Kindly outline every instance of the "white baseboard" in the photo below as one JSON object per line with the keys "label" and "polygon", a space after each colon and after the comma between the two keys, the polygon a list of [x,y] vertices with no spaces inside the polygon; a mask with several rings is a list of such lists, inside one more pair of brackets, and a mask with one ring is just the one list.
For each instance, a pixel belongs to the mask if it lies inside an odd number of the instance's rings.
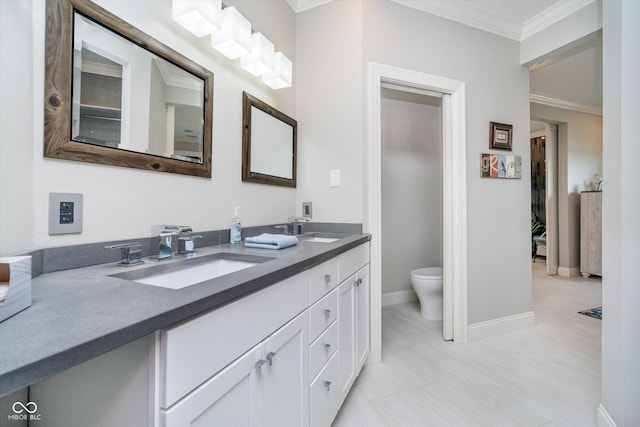
{"label": "white baseboard", "polygon": [[605,409],[602,404],[600,404],[597,411],[597,426],[600,427],[617,427],[616,424]]}
{"label": "white baseboard", "polygon": [[535,326],[535,313],[531,311],[519,314],[496,319],[470,324],[467,331],[467,341],[469,342],[526,328]]}
{"label": "white baseboard", "polygon": [[579,267],[558,267],[558,275],[562,277],[576,277],[580,275],[580,271]]}
{"label": "white baseboard", "polygon": [[407,290],[401,291],[389,292],[382,294],[382,306],[390,305],[409,302],[417,300],[417,296],[413,290]]}

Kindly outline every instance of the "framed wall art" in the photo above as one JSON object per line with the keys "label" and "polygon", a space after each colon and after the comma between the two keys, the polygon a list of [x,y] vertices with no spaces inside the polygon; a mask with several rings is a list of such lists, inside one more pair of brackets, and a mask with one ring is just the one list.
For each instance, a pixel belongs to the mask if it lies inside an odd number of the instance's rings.
{"label": "framed wall art", "polygon": [[490,138],[489,149],[498,149],[512,151],[512,133],[513,127],[512,125],[493,122],[490,122]]}

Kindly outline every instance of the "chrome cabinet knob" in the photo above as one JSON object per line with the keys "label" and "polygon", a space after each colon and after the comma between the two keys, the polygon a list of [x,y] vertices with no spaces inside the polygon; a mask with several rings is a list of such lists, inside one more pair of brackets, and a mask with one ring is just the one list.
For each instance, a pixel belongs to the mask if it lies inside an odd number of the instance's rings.
{"label": "chrome cabinet knob", "polygon": [[331,280],[332,278],[330,274],[326,274],[325,276],[324,274],[324,280],[326,284],[332,283],[331,282]]}
{"label": "chrome cabinet knob", "polygon": [[324,312],[326,318],[330,318],[331,317],[331,313],[332,313],[330,309],[325,309]]}
{"label": "chrome cabinet knob", "polygon": [[328,390],[326,391],[330,391],[331,383],[332,385],[331,381],[325,380],[323,386],[324,384],[324,387]]}
{"label": "chrome cabinet knob", "polygon": [[325,345],[324,343],[324,348],[326,352],[329,352],[331,348],[331,344],[327,343]]}
{"label": "chrome cabinet knob", "polygon": [[262,364],[263,365],[267,362],[263,359],[259,359],[255,364],[255,367],[259,374],[260,373],[261,373]]}

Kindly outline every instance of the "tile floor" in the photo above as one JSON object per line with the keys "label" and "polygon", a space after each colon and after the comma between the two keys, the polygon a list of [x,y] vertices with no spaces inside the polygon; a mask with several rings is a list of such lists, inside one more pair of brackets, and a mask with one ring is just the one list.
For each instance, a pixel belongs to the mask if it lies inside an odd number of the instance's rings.
{"label": "tile floor", "polygon": [[576,312],[601,305],[601,280],[597,278],[564,278],[546,275],[544,262],[533,263],[533,298],[536,321],[535,327],[461,345],[441,340],[441,322],[423,320],[419,315],[417,302],[382,307],[383,360],[380,364],[365,366],[334,422],[333,427],[384,426],[498,427],[503,426],[587,427],[596,425],[596,411],[600,401],[600,361],[601,321]]}

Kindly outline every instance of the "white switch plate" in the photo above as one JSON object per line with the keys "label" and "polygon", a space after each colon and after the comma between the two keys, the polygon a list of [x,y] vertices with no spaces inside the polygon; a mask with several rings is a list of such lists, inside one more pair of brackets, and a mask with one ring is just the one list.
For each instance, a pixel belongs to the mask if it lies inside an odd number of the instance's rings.
{"label": "white switch plate", "polygon": [[328,172],[330,172],[330,187],[340,187],[341,185],[341,170],[339,169],[332,169]]}
{"label": "white switch plate", "polygon": [[[65,234],[82,233],[83,213],[83,194],[79,193],[49,193],[49,235]],[[66,202],[73,203],[72,214],[73,221],[69,223],[61,223],[61,204]]]}

